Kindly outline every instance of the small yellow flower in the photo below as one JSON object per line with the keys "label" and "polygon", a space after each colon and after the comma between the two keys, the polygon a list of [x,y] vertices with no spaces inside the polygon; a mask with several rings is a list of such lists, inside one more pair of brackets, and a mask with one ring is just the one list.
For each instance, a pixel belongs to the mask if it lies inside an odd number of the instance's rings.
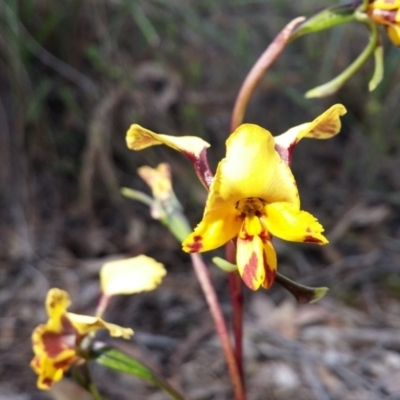
{"label": "small yellow flower", "polygon": [[[341,128],[340,118],[346,111],[342,105],[338,104],[333,106],[313,121],[293,128],[281,135],[274,138],[269,131],[252,124],[243,124],[227,139],[227,155],[218,165],[215,177],[210,181],[208,198],[202,220],[193,232],[183,241],[183,250],[187,252],[201,252],[215,249],[237,237],[237,247],[236,262],[243,280],[248,287],[255,290],[260,287],[269,288],[274,282],[277,266],[276,254],[272,244],[272,236],[276,236],[285,240],[310,243],[325,244],[329,241],[322,235],[323,228],[311,214],[301,210],[297,186],[289,166],[291,162],[293,148],[302,138],[327,139],[337,134]],[[128,133],[127,140],[130,148],[139,150],[143,138],[151,137],[152,143],[147,145],[165,144],[187,154],[184,150],[188,137],[181,142],[180,138],[152,133],[137,125],[133,125]],[[195,169],[204,160],[199,158],[194,160]],[[198,170],[205,170],[204,166]]]}
{"label": "small yellow flower", "polygon": [[369,5],[367,9],[367,13],[372,20],[376,23],[385,26],[387,30],[388,35],[390,39],[396,46],[400,46],[400,0],[372,0]]}
{"label": "small yellow flower", "polygon": [[165,163],[160,163],[157,168],[153,168],[146,166],[141,167],[137,170],[139,175],[146,183],[152,190],[153,197],[159,201],[163,202],[168,200],[174,197],[172,186],[170,166]]}
{"label": "small yellow flower", "polygon": [[133,333],[132,329],[128,328],[123,328],[117,325],[108,323],[97,317],[75,314],[66,312],[71,303],[68,293],[57,288],[49,289],[46,300],[46,305],[47,313],[49,318],[46,324],[39,325],[34,331],[32,335],[33,350],[35,355],[31,363],[32,368],[38,376],[37,385],[39,389],[46,390],[50,388],[53,383],[62,379],[64,372],[68,370],[72,365],[80,359],[76,350],[83,338],[91,332],[101,329],[107,329],[111,336],[129,339]]}

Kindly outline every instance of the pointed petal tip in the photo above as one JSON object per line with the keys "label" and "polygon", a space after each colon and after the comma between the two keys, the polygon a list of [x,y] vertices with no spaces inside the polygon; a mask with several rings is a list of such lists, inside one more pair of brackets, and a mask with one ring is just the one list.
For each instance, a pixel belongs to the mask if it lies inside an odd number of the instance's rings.
{"label": "pointed petal tip", "polygon": [[306,243],[311,243],[320,245],[324,245],[329,243],[329,242],[326,238],[326,237],[321,234],[317,233],[313,233],[315,234],[306,235],[304,238],[303,242]]}

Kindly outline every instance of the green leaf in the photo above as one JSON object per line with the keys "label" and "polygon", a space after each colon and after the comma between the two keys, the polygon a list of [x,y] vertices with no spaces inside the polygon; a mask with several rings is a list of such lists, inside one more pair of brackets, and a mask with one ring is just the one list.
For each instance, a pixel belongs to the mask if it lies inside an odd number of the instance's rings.
{"label": "green leaf", "polygon": [[180,400],[184,400],[183,396],[174,389],[165,381],[154,373],[147,367],[140,362],[117,349],[111,347],[99,342],[94,342],[90,352],[90,358],[95,360],[99,364],[107,368],[133,375],[141,379],[151,382],[168,393],[173,399]]}
{"label": "green leaf", "polygon": [[303,304],[310,303],[314,303],[318,301],[323,298],[329,289],[326,287],[310,287],[303,285],[291,280],[285,276],[279,273],[278,272],[275,281],[281,285],[293,295],[299,303]]}
{"label": "green leaf", "polygon": [[[369,42],[363,51],[352,64],[348,67],[334,79],[322,85],[312,89],[305,94],[305,98],[313,98],[329,96],[333,94],[341,88],[345,82],[351,78],[364,64],[375,51],[378,44],[378,33],[376,25],[367,20],[357,19],[357,20],[366,24],[370,31]],[[375,73],[372,82],[374,84]],[[380,61],[375,58],[376,62]]]}
{"label": "green leaf", "polygon": [[333,7],[326,9],[319,13],[308,19],[297,28],[294,31],[291,36],[291,40],[296,39],[301,36],[312,33],[331,28],[338,25],[350,22],[355,20],[355,15],[356,7],[352,5],[346,4],[348,5],[341,5]]}

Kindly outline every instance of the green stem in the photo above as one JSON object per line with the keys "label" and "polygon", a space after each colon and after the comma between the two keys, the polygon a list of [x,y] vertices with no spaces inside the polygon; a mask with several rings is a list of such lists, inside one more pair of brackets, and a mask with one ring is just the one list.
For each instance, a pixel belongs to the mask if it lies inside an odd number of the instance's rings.
{"label": "green stem", "polygon": [[367,24],[371,32],[369,38],[369,42],[364,50],[351,65],[335,78],[330,81],[307,92],[305,95],[306,98],[311,98],[328,96],[334,93],[341,88],[341,86],[359,70],[367,60],[373,53],[378,44],[378,31],[376,25],[368,20],[362,19],[360,17],[359,21]]}
{"label": "green stem", "polygon": [[93,381],[91,373],[87,362],[85,362],[81,367],[81,371],[84,375],[83,377],[81,376],[76,376],[81,385],[93,396],[94,400],[104,400]]}
{"label": "green stem", "polygon": [[88,389],[89,391],[92,395],[95,400],[103,400],[103,399],[99,392],[97,388],[92,381],[88,386]]}
{"label": "green stem", "polygon": [[122,195],[130,199],[139,201],[150,207],[152,206],[154,202],[153,198],[142,192],[132,189],[126,187],[122,187],[120,191]]}

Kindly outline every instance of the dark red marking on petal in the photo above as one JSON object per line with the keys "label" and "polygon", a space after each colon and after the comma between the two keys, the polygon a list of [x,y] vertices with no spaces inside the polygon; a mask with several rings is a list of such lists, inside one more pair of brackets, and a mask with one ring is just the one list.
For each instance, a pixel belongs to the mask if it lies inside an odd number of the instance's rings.
{"label": "dark red marking on petal", "polygon": [[47,377],[41,380],[41,382],[43,385],[44,386],[50,388],[53,383],[53,380],[51,378]]}
{"label": "dark red marking on petal", "polygon": [[62,352],[67,349],[71,349],[75,348],[78,336],[77,332],[65,314],[61,318],[61,322],[62,330],[59,332],[57,332],[46,330],[41,334],[41,340],[43,344],[44,350],[50,358],[55,358]]}
{"label": "dark red marking on petal", "polygon": [[194,167],[196,173],[200,180],[207,189],[209,188],[212,182],[213,178],[213,174],[209,166],[207,156],[207,148],[205,147],[200,153],[198,157],[193,152],[182,151],[184,155],[186,155],[192,163]]}
{"label": "dark red marking on petal", "polygon": [[264,222],[263,218],[260,218],[260,222],[262,229],[259,235],[258,235],[264,244],[268,241],[271,241],[271,236],[267,229],[265,222]]}
{"label": "dark red marking on petal", "polygon": [[267,255],[265,251],[263,253],[264,259],[265,279],[263,283],[263,287],[266,289],[270,288],[273,284],[275,280],[276,274],[277,273],[276,269],[271,268],[269,264],[268,263]]}
{"label": "dark red marking on petal", "polygon": [[258,258],[255,252],[254,253],[253,251],[251,256],[246,264],[243,269],[242,278],[245,284],[252,290],[257,290],[254,286],[254,276],[255,278],[258,262]]}
{"label": "dark red marking on petal", "polygon": [[323,243],[323,241],[312,236],[310,235],[308,235],[304,237],[304,242],[307,243],[314,243],[319,244]]}
{"label": "dark red marking on petal", "polygon": [[60,354],[67,349],[74,349],[75,345],[76,336],[65,335],[63,334],[59,334],[51,332],[45,332],[42,337],[44,348],[44,350],[48,356],[48,357],[52,358],[56,358]]}
{"label": "dark red marking on petal", "polygon": [[248,242],[253,240],[254,236],[255,235],[252,235],[248,234],[245,228],[245,224],[244,222],[241,226],[240,230],[239,235],[238,235],[241,240],[246,241]]}
{"label": "dark red marking on petal", "polygon": [[250,242],[252,241],[254,237],[253,235],[249,235],[248,233],[244,232],[240,235],[240,239],[244,241]]}
{"label": "dark red marking on petal", "polygon": [[282,146],[278,144],[275,144],[275,149],[285,163],[290,166],[290,165],[292,161],[292,156],[293,150],[297,142],[293,142],[287,148]]}
{"label": "dark red marking on petal", "polygon": [[189,250],[190,253],[195,253],[200,252],[200,251],[203,247],[202,240],[202,236],[198,235],[197,235],[193,237],[193,242],[186,245],[186,246]]}
{"label": "dark red marking on petal", "polygon": [[272,269],[268,266],[267,265],[265,269],[266,275],[264,282],[263,287],[267,289],[271,287],[273,284],[275,280],[276,275],[277,271]]}

